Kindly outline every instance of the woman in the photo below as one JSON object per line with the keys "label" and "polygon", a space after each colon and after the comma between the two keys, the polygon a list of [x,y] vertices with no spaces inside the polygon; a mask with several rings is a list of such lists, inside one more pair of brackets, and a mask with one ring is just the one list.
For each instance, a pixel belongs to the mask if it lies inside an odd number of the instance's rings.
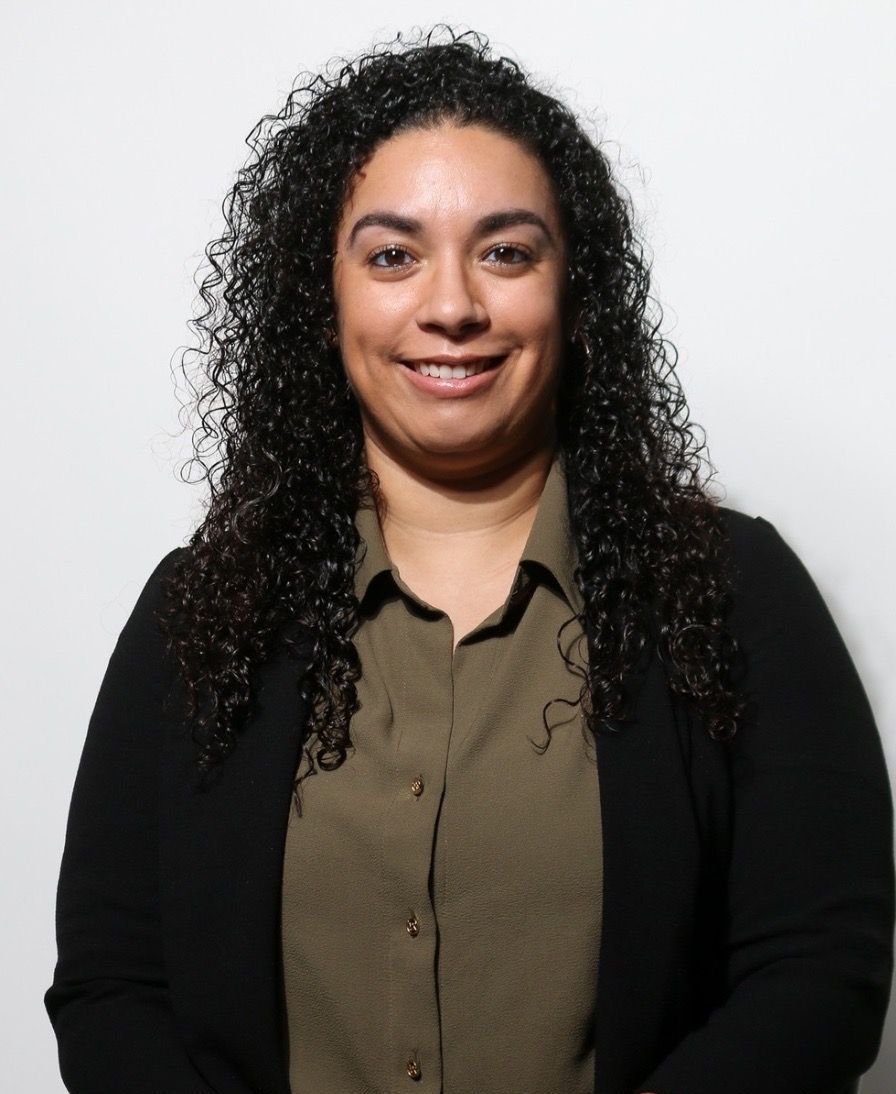
{"label": "woman", "polygon": [[232,190],[226,235],[209,248],[198,449],[212,492],[201,528],[157,565],[119,639],[97,700],[74,790],[58,892],[58,967],[45,999],[69,1090],[229,1094],[393,1090],[696,1094],[843,1094],[876,1057],[890,988],[894,913],[891,794],[878,734],[854,665],[812,579],[770,522],[721,505],[710,496],[664,341],[646,317],[649,277],[606,160],[567,109],[474,34],[383,47],[293,91]]}

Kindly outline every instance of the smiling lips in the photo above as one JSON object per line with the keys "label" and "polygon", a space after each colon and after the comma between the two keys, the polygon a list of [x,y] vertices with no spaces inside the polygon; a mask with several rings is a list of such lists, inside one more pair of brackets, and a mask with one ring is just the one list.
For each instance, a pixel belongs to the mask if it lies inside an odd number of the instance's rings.
{"label": "smiling lips", "polygon": [[477,375],[486,370],[494,368],[503,361],[505,355],[495,356],[467,355],[450,355],[446,354],[402,362],[419,375],[445,380],[460,380]]}

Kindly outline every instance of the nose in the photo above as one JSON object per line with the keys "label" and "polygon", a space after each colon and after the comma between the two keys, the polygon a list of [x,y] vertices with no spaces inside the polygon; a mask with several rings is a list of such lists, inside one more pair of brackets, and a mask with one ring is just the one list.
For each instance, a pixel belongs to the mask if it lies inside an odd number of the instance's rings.
{"label": "nose", "polygon": [[455,335],[472,328],[478,328],[487,323],[488,313],[478,291],[475,277],[460,258],[444,258],[433,262],[421,286],[422,293],[417,315],[418,325],[423,329],[434,329]]}

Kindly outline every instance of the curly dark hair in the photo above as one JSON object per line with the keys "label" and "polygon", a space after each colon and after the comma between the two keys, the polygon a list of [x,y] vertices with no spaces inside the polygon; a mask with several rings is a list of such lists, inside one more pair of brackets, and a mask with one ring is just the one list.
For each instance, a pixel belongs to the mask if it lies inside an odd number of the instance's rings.
{"label": "curly dark hair", "polygon": [[[703,472],[701,452],[674,369],[678,352],[659,332],[661,312],[649,294],[649,268],[635,233],[631,198],[613,176],[608,158],[568,108],[507,57],[494,57],[483,34],[438,25],[411,41],[402,34],[354,59],[332,61],[323,74],[301,74],[278,115],[264,115],[246,140],[253,153],[224,201],[226,232],[205,249],[210,268],[199,289],[201,313],[190,321],[202,344],[182,354],[182,365],[198,415],[188,469],[198,465],[210,492],[206,514],[164,581],[166,603],[160,615],[185,691],[197,767],[207,773],[230,753],[252,708],[255,671],[281,644],[309,665],[298,685],[309,718],[305,746],[310,769],[335,770],[346,758],[361,666],[352,637],[360,624],[354,579],[360,537],[353,521],[359,501],[379,484],[366,465],[359,408],[328,332],[335,328],[332,265],[336,227],[354,175],[381,143],[400,131],[450,123],[485,126],[516,140],[539,159],[555,186],[568,247],[567,303],[577,334],[561,366],[555,431],[566,469],[570,517],[579,556],[576,576],[591,633],[581,699],[589,730],[619,732],[630,711],[625,678],[649,642],[663,661],[671,688],[697,710],[714,740],[731,740],[744,712],[730,673],[739,646],[724,624],[732,585],[723,515]],[[188,356],[200,361],[198,387],[189,376]]]}

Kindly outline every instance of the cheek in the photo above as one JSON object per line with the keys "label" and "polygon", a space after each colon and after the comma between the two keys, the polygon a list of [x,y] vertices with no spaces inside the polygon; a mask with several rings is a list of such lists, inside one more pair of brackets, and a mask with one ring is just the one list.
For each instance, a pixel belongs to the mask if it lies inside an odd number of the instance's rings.
{"label": "cheek", "polygon": [[511,283],[504,292],[495,295],[491,303],[492,315],[508,329],[514,330],[522,340],[537,343],[551,341],[562,325],[560,296],[555,286],[541,282],[529,282],[521,278],[519,282]]}
{"label": "cheek", "polygon": [[404,294],[378,291],[379,286],[367,286],[366,290],[346,295],[346,302],[341,310],[342,341],[345,346],[355,346],[363,350],[388,352],[407,323],[408,304]]}

